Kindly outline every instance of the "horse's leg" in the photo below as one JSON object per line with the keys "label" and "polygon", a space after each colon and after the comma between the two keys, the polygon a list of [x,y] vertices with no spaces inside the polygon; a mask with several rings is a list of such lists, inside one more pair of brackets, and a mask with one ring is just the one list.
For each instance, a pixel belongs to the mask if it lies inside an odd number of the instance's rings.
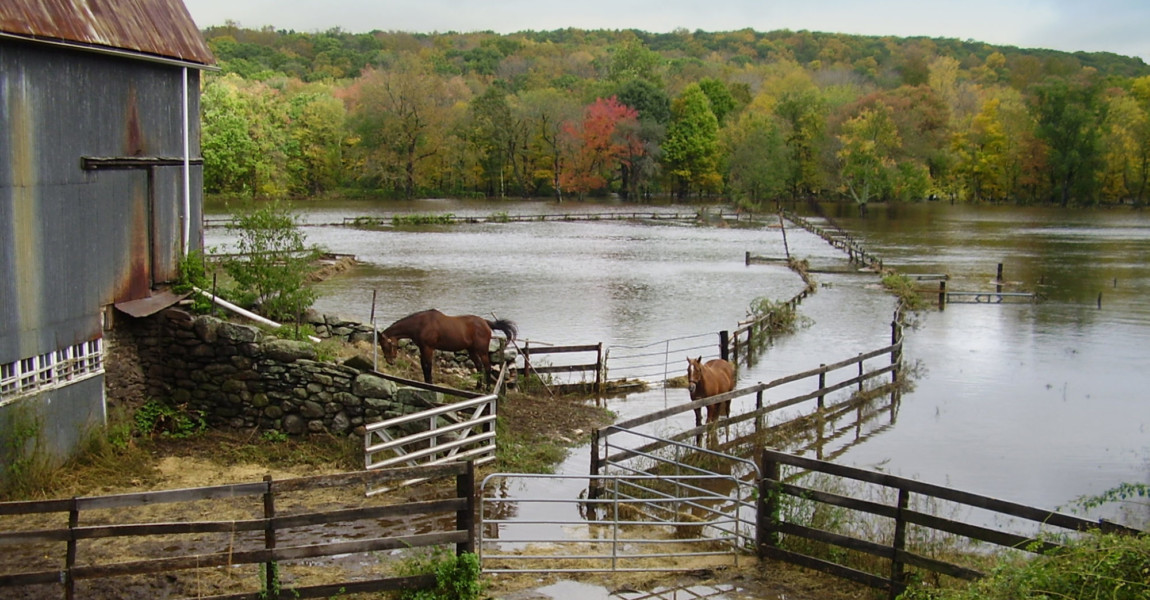
{"label": "horse's leg", "polygon": [[480,389],[485,389],[487,385],[491,384],[491,373],[490,358],[486,353],[480,352],[474,349],[469,350],[470,357],[477,370],[483,375],[483,379],[480,383]]}
{"label": "horse's leg", "polygon": [[432,369],[434,361],[434,354],[435,350],[430,346],[420,346],[420,355],[421,365],[424,377],[426,383],[432,383]]}

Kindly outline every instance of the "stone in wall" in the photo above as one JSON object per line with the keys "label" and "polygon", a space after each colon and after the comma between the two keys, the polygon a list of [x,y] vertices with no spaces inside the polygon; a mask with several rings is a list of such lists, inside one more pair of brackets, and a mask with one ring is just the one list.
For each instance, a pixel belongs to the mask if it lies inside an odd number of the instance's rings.
{"label": "stone in wall", "polygon": [[[110,373],[126,373],[121,377],[110,377],[109,389],[146,388],[145,397],[167,398],[203,415],[211,426],[281,431],[293,435],[326,432],[345,436],[363,425],[443,404],[443,394],[400,387],[394,382],[346,365],[316,361],[316,349],[309,343],[278,338],[256,327],[205,316],[194,316],[179,308],[170,308],[147,318],[128,319],[116,334],[116,361],[139,363],[137,368],[108,369]],[[311,317],[318,332],[321,322],[325,336],[354,341],[371,338],[371,327],[330,317]]]}

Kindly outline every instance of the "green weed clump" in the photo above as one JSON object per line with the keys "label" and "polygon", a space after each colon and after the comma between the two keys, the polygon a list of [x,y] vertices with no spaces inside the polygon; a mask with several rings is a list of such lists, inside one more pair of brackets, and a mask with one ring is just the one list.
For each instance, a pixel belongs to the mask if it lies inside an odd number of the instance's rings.
{"label": "green weed clump", "polygon": [[916,289],[911,279],[905,275],[895,273],[891,273],[883,276],[882,281],[883,286],[890,292],[900,299],[903,306],[910,311],[919,311],[928,307],[928,303]]}
{"label": "green weed clump", "polygon": [[478,558],[474,553],[453,554],[443,547],[438,547],[429,552],[424,552],[408,558],[397,566],[398,575],[407,576],[434,574],[436,578],[436,588],[428,590],[402,590],[392,596],[398,600],[476,600],[481,597],[483,586],[480,580],[480,570]]}
{"label": "green weed clump", "polygon": [[455,219],[454,215],[449,212],[444,214],[412,214],[394,215],[392,219],[393,225],[398,226],[441,225],[448,225],[453,223]]}
{"label": "green weed clump", "polygon": [[914,585],[899,597],[903,600],[972,600],[1075,599],[1144,600],[1150,597],[1150,535],[1129,535],[1092,533],[1071,542],[1061,549],[1029,559],[1005,558],[984,578],[966,586],[943,589]]}

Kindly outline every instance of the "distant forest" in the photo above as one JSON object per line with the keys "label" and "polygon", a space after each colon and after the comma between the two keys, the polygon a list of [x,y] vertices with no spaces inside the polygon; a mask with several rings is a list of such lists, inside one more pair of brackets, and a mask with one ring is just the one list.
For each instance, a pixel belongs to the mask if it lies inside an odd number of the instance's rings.
{"label": "distant forest", "polygon": [[308,197],[349,194],[386,198],[441,197],[546,197],[568,200],[615,195],[627,199],[728,200],[750,208],[783,199],[841,199],[858,203],[939,199],[956,202],[1042,204],[1069,206],[1146,203],[1150,173],[1150,68],[1140,59],[1108,53],[1065,52],[997,46],[969,40],[861,36],[803,31],[674,32],[660,35],[634,30],[565,30],[512,33],[295,32],[268,28],[253,30],[231,24],[203,31],[221,70],[205,75],[201,102],[205,190],[210,194],[259,198]]}

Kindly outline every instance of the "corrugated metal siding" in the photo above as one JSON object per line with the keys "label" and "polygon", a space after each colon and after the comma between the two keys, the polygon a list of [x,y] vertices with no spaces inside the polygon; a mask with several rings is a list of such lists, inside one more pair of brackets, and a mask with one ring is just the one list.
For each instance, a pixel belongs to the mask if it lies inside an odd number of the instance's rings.
{"label": "corrugated metal siding", "polygon": [[[31,417],[43,426],[37,441],[43,451],[56,458],[66,457],[78,446],[86,433],[105,423],[106,417],[104,398],[105,377],[100,375],[66,387],[39,394],[18,402],[0,406],[0,453],[9,445],[5,434],[13,430],[8,423],[15,417],[26,422]],[[0,454],[0,461],[8,459]]]}
{"label": "corrugated metal siding", "polygon": [[215,61],[201,34],[181,0],[3,0],[0,4],[0,32],[32,37],[129,50],[159,56],[174,58],[209,65]]}
{"label": "corrugated metal siding", "polygon": [[[149,208],[147,170],[84,171],[80,157],[149,156],[182,156],[182,105],[182,69],[96,54],[71,52],[59,47],[0,41],[0,364],[47,352],[99,335],[102,306],[148,296],[152,282],[169,281],[174,276],[181,251],[182,167],[154,167],[154,205]],[[189,68],[192,157],[199,156],[199,72]],[[192,247],[198,247],[203,167],[192,165]]]}

